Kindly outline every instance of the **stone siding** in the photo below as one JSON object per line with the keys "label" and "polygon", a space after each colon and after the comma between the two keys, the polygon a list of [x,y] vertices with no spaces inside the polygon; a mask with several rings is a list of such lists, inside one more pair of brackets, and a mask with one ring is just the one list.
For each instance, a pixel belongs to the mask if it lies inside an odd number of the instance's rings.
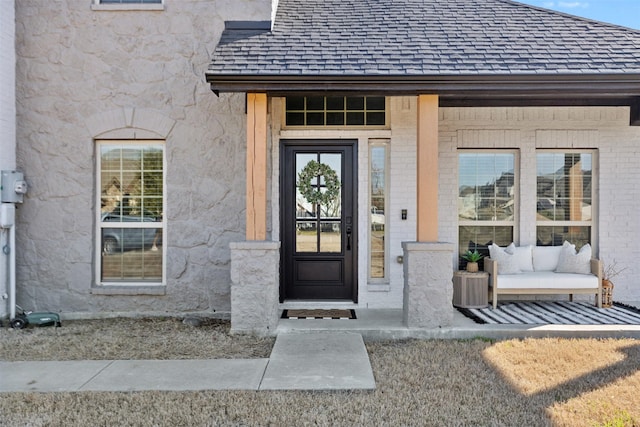
{"label": "stone siding", "polygon": [[[203,77],[226,20],[270,20],[272,1],[262,0],[168,0],[163,10],[93,10],[89,0],[33,0],[16,2],[16,29],[17,167],[24,172],[30,189],[17,215],[18,303],[28,309],[50,309],[66,313],[215,312],[229,314],[231,307],[230,243],[245,239],[245,100],[242,94],[214,96]],[[640,127],[629,127],[629,109],[612,107],[536,108],[440,108],[439,241],[457,244],[457,149],[462,148],[517,149],[520,184],[516,240],[523,245],[535,242],[535,148],[597,149],[596,253],[607,261],[615,260],[627,270],[615,280],[615,300],[640,300],[640,287],[633,281],[640,269],[634,261],[640,254],[635,236],[640,236],[640,222],[635,220],[640,199],[638,158]],[[402,307],[404,287],[403,266],[395,260],[403,254],[402,242],[416,241],[415,159],[417,106],[415,97],[391,97],[389,130],[282,130],[280,98],[271,102],[269,238],[279,240],[279,140],[285,138],[353,138],[358,140],[359,230],[359,305],[363,307]],[[128,291],[126,295],[107,295],[95,291],[96,271],[95,238],[96,234],[95,139],[162,139],[166,145],[166,283],[161,292]],[[390,140],[389,283],[367,283],[368,209],[368,146],[370,138]],[[400,220],[401,209],[408,209],[408,220]],[[456,267],[455,253],[447,269]]]}
{"label": "stone siding", "polygon": [[[196,311],[230,313],[230,242],[244,239],[245,104],[243,95],[214,95],[203,77],[226,20],[270,20],[271,0],[167,1],[164,10],[105,11],[92,9],[90,0],[34,0],[16,2],[18,162],[29,184],[29,193],[18,212],[18,303],[30,309],[48,309],[71,313],[126,312],[191,312]],[[163,138],[166,142],[166,288],[163,295],[91,295],[95,280],[95,138],[132,138]]]}

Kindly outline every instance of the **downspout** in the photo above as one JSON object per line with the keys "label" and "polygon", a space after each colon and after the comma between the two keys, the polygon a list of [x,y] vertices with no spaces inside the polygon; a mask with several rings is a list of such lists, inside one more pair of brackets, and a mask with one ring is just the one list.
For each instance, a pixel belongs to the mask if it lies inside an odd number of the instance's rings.
{"label": "downspout", "polygon": [[9,228],[9,252],[10,250],[9,259],[9,308],[10,320],[14,320],[16,313],[16,259],[15,242],[16,238],[15,225],[14,225]]}
{"label": "downspout", "polygon": [[6,230],[9,236],[8,240],[8,244],[2,247],[2,251],[5,256],[8,256],[8,283],[9,311],[9,319],[12,320],[15,318],[16,310],[16,257],[14,247],[15,249],[15,205],[8,203],[2,203],[2,211],[3,221],[7,226],[2,230]]}

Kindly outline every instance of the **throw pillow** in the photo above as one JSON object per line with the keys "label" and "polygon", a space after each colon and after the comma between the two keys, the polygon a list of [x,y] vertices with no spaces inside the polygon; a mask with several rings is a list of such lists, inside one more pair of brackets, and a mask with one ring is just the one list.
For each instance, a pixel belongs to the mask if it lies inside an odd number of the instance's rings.
{"label": "throw pillow", "polygon": [[513,274],[517,274],[521,273],[518,264],[518,258],[512,254],[515,252],[515,246],[513,243],[504,249],[494,244],[489,247],[491,259],[497,261],[498,269],[498,274],[502,274],[506,275]]}
{"label": "throw pillow", "polygon": [[498,252],[504,251],[510,254],[514,254],[515,252],[515,245],[512,241],[512,243],[506,247],[501,247],[494,243],[492,243],[488,246],[489,250],[490,258],[495,259],[494,254]]}
{"label": "throw pillow", "polygon": [[532,251],[532,246],[530,245],[525,246],[515,247],[514,255],[517,259],[518,267],[522,272],[530,272],[534,271],[533,268],[533,264],[532,260],[533,256]]}
{"label": "throw pillow", "polygon": [[592,255],[592,250],[590,244],[585,244],[577,254],[575,250],[575,246],[565,241],[561,250],[556,271],[559,273],[568,273],[591,274],[590,262]]}
{"label": "throw pillow", "polygon": [[533,248],[533,263],[534,271],[555,271],[557,268],[559,257],[563,246],[537,246]]}

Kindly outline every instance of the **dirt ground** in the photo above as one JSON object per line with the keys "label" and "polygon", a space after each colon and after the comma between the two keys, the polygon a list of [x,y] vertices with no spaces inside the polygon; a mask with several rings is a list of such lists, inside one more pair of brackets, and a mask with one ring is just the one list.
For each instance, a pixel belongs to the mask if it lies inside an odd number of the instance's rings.
{"label": "dirt ground", "polygon": [[[547,339],[481,340],[412,340],[366,343],[377,384],[376,391],[285,392],[226,391],[218,392],[54,393],[0,393],[0,426],[181,426],[303,426],[307,425],[336,426],[603,426],[640,426],[640,341],[632,339]],[[274,339],[230,335],[228,322],[209,320],[196,327],[183,323],[181,319],[110,320],[65,322],[62,328],[42,328],[19,331],[0,328],[0,360],[19,360],[245,358],[268,357]]]}

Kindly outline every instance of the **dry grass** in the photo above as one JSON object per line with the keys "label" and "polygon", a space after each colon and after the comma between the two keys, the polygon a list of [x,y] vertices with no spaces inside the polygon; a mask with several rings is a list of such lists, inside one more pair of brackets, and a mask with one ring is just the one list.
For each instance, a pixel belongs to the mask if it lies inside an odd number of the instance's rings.
{"label": "dry grass", "polygon": [[[637,340],[549,339],[490,341],[483,340],[457,341],[420,341],[374,342],[367,345],[378,388],[371,392],[280,392],[226,391],[222,392],[52,393],[12,393],[0,395],[0,425],[15,426],[181,426],[236,425],[259,426],[352,425],[441,426],[640,426],[640,346]],[[87,329],[102,328],[106,342],[121,342],[110,354],[112,358],[135,354],[131,347],[147,352],[145,358],[155,352],[148,348],[162,344],[164,354],[177,354],[183,357],[198,357],[198,343],[208,348],[212,335],[218,344],[210,347],[262,347],[264,340],[245,337],[229,337],[223,324],[193,328],[170,320],[137,322],[109,320],[90,324],[79,336],[87,334],[93,343],[100,342],[100,334],[94,334]],[[81,343],[83,338],[62,335],[69,322],[59,331],[47,328],[19,332],[2,330],[0,358],[15,361],[11,347],[36,345],[40,354],[50,354],[52,358],[69,359],[64,346],[56,341]],[[252,348],[245,351],[220,351],[228,356],[253,353]],[[185,344],[190,350],[171,349],[190,342],[197,344]]]}
{"label": "dry grass", "polygon": [[275,339],[228,335],[230,326],[228,321],[209,319],[201,320],[200,326],[195,327],[175,318],[163,318],[161,319],[123,319],[64,321],[61,328],[46,327],[15,330],[8,328],[0,328],[0,360],[12,361],[66,360],[159,359],[205,359],[228,358],[262,358],[269,357]]}

